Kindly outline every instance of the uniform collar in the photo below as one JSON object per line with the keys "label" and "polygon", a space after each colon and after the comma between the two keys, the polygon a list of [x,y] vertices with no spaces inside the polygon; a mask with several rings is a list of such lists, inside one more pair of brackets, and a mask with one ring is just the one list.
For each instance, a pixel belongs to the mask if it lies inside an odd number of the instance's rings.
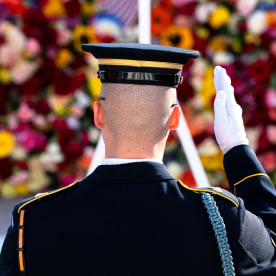
{"label": "uniform collar", "polygon": [[163,164],[156,162],[147,161],[145,162],[138,162],[130,163],[115,165],[101,165],[96,168],[94,172],[87,176],[86,180],[90,182],[103,183],[130,183],[153,182],[171,180],[175,180],[171,175]]}
{"label": "uniform collar", "polygon": [[164,163],[161,160],[157,159],[130,159],[114,158],[107,158],[103,160],[103,165],[116,165],[132,163],[141,162],[154,162],[162,164]]}

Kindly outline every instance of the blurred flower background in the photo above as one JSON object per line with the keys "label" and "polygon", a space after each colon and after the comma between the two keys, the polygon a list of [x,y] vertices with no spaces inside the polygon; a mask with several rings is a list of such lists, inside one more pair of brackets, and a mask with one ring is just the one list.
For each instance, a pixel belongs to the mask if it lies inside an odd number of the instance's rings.
{"label": "blurred flower background", "polygon": [[[137,0],[130,0],[123,6],[112,7],[110,0],[0,0],[0,197],[6,198],[29,195],[65,186],[86,175],[100,132],[94,127],[92,105],[99,95],[101,85],[96,75],[97,69],[96,60],[90,55],[83,53],[80,48],[82,43],[113,42],[137,42]],[[235,89],[237,101],[243,108],[243,115],[249,140],[273,182],[276,183],[276,6],[273,1],[242,0],[218,1],[152,0],[152,43],[198,50],[202,53],[200,58],[185,65],[183,71],[184,82],[178,87],[178,97],[211,185],[228,188],[222,165],[223,156],[216,143],[213,130],[213,103],[215,92],[213,81],[213,69],[215,65],[222,65],[231,77]],[[164,160],[168,168],[175,177],[180,178],[188,185],[195,186],[195,182],[175,131],[169,137]]]}

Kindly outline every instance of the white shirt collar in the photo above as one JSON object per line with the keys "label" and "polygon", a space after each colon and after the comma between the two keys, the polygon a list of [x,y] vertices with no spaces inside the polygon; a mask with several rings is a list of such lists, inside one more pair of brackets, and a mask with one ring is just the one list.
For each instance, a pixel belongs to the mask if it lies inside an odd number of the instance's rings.
{"label": "white shirt collar", "polygon": [[148,162],[148,161],[152,162],[156,162],[162,164],[163,164],[162,160],[156,159],[129,159],[113,158],[107,158],[103,160],[103,165],[115,165],[131,163],[138,162]]}

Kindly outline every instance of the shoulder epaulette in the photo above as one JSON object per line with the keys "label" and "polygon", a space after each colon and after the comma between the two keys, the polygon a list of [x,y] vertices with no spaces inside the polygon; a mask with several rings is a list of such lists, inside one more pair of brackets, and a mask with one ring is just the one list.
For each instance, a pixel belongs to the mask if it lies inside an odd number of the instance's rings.
{"label": "shoulder epaulette", "polygon": [[183,187],[188,190],[192,191],[196,193],[205,192],[217,195],[226,199],[231,202],[237,207],[239,206],[239,204],[238,200],[235,195],[234,195],[226,190],[218,187],[212,187],[196,188],[192,188],[186,185],[182,182],[179,180],[178,179],[178,183]]}
{"label": "shoulder epaulette", "polygon": [[78,183],[79,182],[75,182],[73,183],[62,188],[61,188],[51,191],[43,193],[39,193],[32,197],[25,200],[21,202],[21,204],[18,209],[18,213],[20,213],[20,210],[26,206],[27,205],[31,203],[47,196],[49,196],[60,192],[68,189],[72,187]]}

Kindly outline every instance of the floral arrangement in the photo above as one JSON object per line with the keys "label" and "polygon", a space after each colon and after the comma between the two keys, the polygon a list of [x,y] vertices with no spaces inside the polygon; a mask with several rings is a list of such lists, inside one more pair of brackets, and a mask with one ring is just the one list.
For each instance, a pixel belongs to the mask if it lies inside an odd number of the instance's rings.
{"label": "floral arrangement", "polygon": [[95,60],[91,55],[83,53],[80,47],[82,43],[124,41],[126,36],[131,41],[137,41],[136,26],[123,29],[120,20],[111,15],[102,14],[98,2],[73,0],[64,1],[60,0],[41,0],[37,1],[3,0],[0,4],[0,161],[0,196],[5,197],[23,196],[61,187],[85,176],[87,172],[99,134],[93,123],[93,114],[92,109],[93,101],[98,98],[100,90],[100,81],[96,78],[97,66]]}
{"label": "floral arrangement", "polygon": [[[213,102],[215,94],[215,89],[213,83],[213,69],[215,65],[221,65],[226,69],[232,80],[235,91],[237,101],[243,108],[243,116],[249,141],[255,150],[262,164],[274,183],[276,183],[276,77],[275,65],[276,59],[276,4],[272,1],[242,0],[220,1],[201,1],[166,0],[162,1],[153,1],[152,16],[152,39],[153,43],[198,50],[201,54],[200,58],[184,66],[183,77],[191,82],[184,82],[178,89],[178,97],[182,104],[183,110],[192,135],[197,146],[200,157],[210,182],[214,186],[229,188],[222,167],[223,157],[216,143],[213,130]],[[177,176],[189,185],[195,185],[191,173],[185,164],[185,157],[177,158],[179,151],[174,149],[179,147],[175,137],[168,142],[175,145],[167,148],[179,162],[171,161],[166,165],[173,170]],[[185,168],[183,172],[183,163]]]}
{"label": "floral arrangement", "polygon": [[[93,124],[92,105],[99,95],[101,85],[96,76],[97,66],[95,59],[90,55],[82,53],[79,45],[83,43],[106,42],[137,42],[137,25],[127,27],[116,14],[105,13],[101,6],[103,0],[39,0],[35,1],[1,0],[0,6],[0,196],[5,198],[33,194],[61,187],[85,176],[100,134]],[[225,67],[230,75],[235,88],[237,100],[243,107],[245,124],[249,139],[272,180],[276,180],[276,74],[274,70],[276,59],[276,5],[269,1],[245,0],[218,1],[152,0],[152,43],[194,49],[201,52],[201,58],[184,65],[183,76],[185,80],[178,88],[178,96],[191,132],[198,149],[201,160],[211,184],[228,188],[222,166],[222,155],[215,141],[213,130],[213,115],[212,104],[215,93],[213,82],[213,68],[216,63]],[[172,132],[169,137],[164,161],[172,174],[190,186],[194,186],[195,182],[177,138],[176,132]]]}

